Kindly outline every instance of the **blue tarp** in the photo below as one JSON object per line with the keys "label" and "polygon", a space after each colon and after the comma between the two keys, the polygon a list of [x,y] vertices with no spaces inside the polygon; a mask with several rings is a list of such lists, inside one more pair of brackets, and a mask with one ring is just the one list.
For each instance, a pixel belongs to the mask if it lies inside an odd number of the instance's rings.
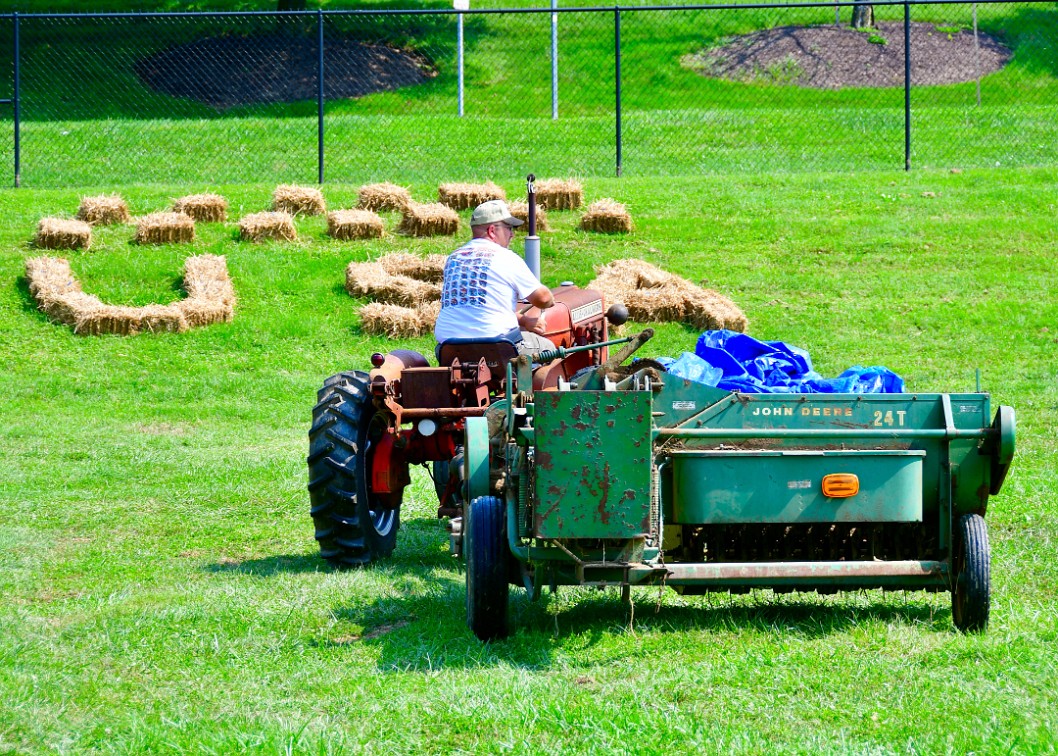
{"label": "blue tarp", "polygon": [[726,330],[703,332],[698,339],[694,353],[684,352],[678,359],[662,358],[658,359],[673,375],[727,390],[737,390],[744,393],[904,393],[904,381],[886,367],[851,367],[836,378],[826,379],[813,370],[810,356],[807,351],[783,342],[763,342],[743,334]]}

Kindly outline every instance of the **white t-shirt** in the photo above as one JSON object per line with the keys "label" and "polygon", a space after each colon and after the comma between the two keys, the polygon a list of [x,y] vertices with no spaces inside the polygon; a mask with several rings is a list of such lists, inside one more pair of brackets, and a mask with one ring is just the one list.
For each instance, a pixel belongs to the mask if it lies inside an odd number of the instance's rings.
{"label": "white t-shirt", "polygon": [[496,338],[518,328],[515,310],[518,300],[523,299],[542,285],[530,271],[522,258],[512,251],[484,238],[475,238],[453,252],[446,260],[443,277],[442,308],[436,322],[434,332],[437,342],[452,338]]}

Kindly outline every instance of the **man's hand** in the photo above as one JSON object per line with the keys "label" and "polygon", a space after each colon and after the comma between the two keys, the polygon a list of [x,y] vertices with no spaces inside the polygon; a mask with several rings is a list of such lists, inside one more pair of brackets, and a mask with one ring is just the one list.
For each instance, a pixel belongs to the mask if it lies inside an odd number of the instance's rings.
{"label": "man's hand", "polygon": [[553,306],[554,300],[552,293],[546,286],[541,286],[530,294],[527,298],[529,305],[519,310],[517,314],[519,326],[521,330],[533,332],[543,335],[546,329],[546,319],[542,310]]}
{"label": "man's hand", "polygon": [[534,332],[543,335],[546,330],[546,318],[544,313],[536,308],[529,308],[524,312],[519,314],[518,319],[519,327],[521,330]]}

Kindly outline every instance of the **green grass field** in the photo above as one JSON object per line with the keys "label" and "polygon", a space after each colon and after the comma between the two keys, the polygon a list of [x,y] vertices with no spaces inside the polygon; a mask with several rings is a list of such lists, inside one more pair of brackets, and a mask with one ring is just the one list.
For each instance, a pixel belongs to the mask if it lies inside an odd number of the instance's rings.
{"label": "green grass field", "polygon": [[[324,119],[328,180],[353,183],[393,178],[424,182],[483,179],[514,161],[530,163],[536,171],[607,177],[616,173],[614,22],[612,11],[559,14],[559,120],[551,121],[550,14],[479,14],[466,17],[466,118],[458,118],[455,15],[327,16],[325,34],[417,50],[437,73],[422,84],[357,98],[328,97]],[[280,34],[316,45],[313,17],[280,25],[271,17],[118,18],[21,20],[22,185],[40,188],[106,183],[239,182],[248,180],[308,181],[316,178],[317,103],[313,95],[299,102],[219,108],[152,90],[136,75],[136,65],[154,54],[206,38]],[[820,90],[760,83],[738,83],[705,77],[680,62],[687,56],[754,30],[785,25],[832,24],[833,8],[625,11],[621,21],[622,169],[629,176],[898,169],[904,166],[904,103],[902,87]],[[982,78],[980,107],[974,83],[912,87],[912,161],[917,169],[1053,166],[1058,158],[1053,123],[1058,94],[1054,50],[1058,40],[1058,13],[1048,3],[981,4],[978,14],[981,31],[997,37],[1015,53],[1007,67]],[[915,6],[912,19],[949,28],[971,28],[971,5]],[[273,9],[275,4],[262,2],[194,3],[197,9]],[[12,58],[12,19],[0,16],[0,61]],[[384,0],[360,8],[450,8],[448,2],[396,3]],[[0,138],[0,167],[14,165],[13,141]],[[878,6],[878,21],[902,20],[902,7]],[[315,77],[315,69],[284,72],[281,77]],[[511,6],[506,0],[486,0],[474,9]],[[0,96],[10,96],[9,74],[0,75]],[[12,109],[3,107],[0,116],[12,134]],[[145,7],[171,11],[176,4],[158,1]],[[128,3],[110,2],[99,10],[125,10]],[[232,62],[232,77],[254,78]],[[349,8],[349,3],[326,3],[326,10]],[[60,1],[47,8],[71,10]]]}
{"label": "green grass field", "polygon": [[[166,208],[172,197],[209,187],[228,196],[234,218],[266,207],[273,185],[183,183],[0,191],[0,596],[0,753],[871,753],[1038,753],[1055,751],[1056,661],[1058,384],[1057,169],[1049,169],[777,174],[587,180],[588,199],[611,196],[627,203],[638,225],[630,237],[604,237],[575,231],[576,213],[554,213],[542,249],[546,283],[590,281],[594,264],[638,256],[729,295],[746,311],[755,337],[784,340],[810,350],[818,371],[833,376],[852,364],[884,364],[904,377],[910,391],[972,391],[976,367],[995,404],[1012,404],[1018,412],[1018,451],[1011,474],[988,514],[993,553],[993,618],[987,634],[967,637],[952,630],[948,596],[873,591],[827,597],[806,594],[690,597],[649,588],[634,592],[634,617],[611,591],[566,590],[532,605],[521,592],[511,602],[515,631],[508,641],[482,646],[464,625],[463,574],[448,550],[427,477],[416,471],[393,559],[359,571],[331,572],[317,556],[306,491],[307,430],[316,388],[334,371],[366,367],[370,353],[397,345],[360,333],[357,302],[343,291],[345,265],[390,251],[445,252],[456,242],[390,237],[366,244],[329,241],[321,219],[301,219],[299,243],[257,245],[235,241],[232,225],[200,225],[198,241],[188,246],[134,247],[131,227],[97,229],[93,251],[70,253],[71,264],[86,290],[116,304],[168,302],[180,296],[181,261],[194,251],[226,254],[239,299],[234,322],[178,335],[80,337],[37,312],[23,276],[37,219],[71,214],[85,194],[120,189],[136,214]],[[650,357],[694,348],[696,331],[658,323]],[[338,183],[323,188],[331,208],[351,205],[357,186]],[[492,175],[515,197],[521,176],[513,169]],[[418,200],[433,198],[434,184],[413,185]],[[400,343],[429,352],[429,338]]]}

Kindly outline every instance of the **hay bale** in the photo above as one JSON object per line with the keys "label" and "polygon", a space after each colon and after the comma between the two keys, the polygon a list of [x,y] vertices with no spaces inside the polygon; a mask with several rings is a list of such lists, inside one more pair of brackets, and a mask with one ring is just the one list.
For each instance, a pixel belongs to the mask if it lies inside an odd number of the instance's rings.
{"label": "hay bale", "polygon": [[190,257],[185,263],[184,282],[189,298],[170,305],[153,304],[142,307],[106,305],[97,296],[85,294],[65,259],[44,257],[27,260],[26,269],[31,294],[38,303],[38,307],[54,321],[71,326],[75,333],[83,335],[113,334],[132,335],[142,332],[183,332],[192,327],[231,320],[235,299],[224,257],[212,255]]}
{"label": "hay bale", "polygon": [[360,310],[362,330],[366,333],[377,335],[384,335],[391,338],[406,338],[424,335],[431,333],[440,310],[440,302],[432,302],[416,308],[410,308],[392,304],[370,303],[363,306]]}
{"label": "hay bale", "polygon": [[242,240],[257,242],[269,239],[276,239],[288,241],[297,241],[297,235],[292,216],[285,212],[262,212],[244,216],[239,223],[239,233]]}
{"label": "hay bale", "polygon": [[414,307],[426,302],[440,299],[441,284],[416,279],[406,275],[388,273],[381,263],[371,262],[360,263],[354,262],[348,265],[346,271],[346,289],[351,296],[371,298],[386,303]]}
{"label": "hay bale", "polygon": [[272,211],[283,212],[293,215],[303,214],[308,215],[318,215],[325,212],[326,206],[322,193],[316,188],[291,185],[280,185],[273,192]]}
{"label": "hay bale", "polygon": [[394,253],[384,256],[378,262],[350,263],[346,270],[346,288],[351,296],[372,298],[379,301],[366,304],[361,308],[362,328],[367,333],[384,335],[394,338],[418,336],[431,331],[440,309],[441,282],[446,255],[432,254],[424,258],[408,253]]}
{"label": "hay bale", "polygon": [[230,322],[235,302],[235,294],[226,263],[226,257],[222,255],[203,254],[187,258],[184,265],[184,287],[189,297],[177,305],[183,305],[189,302],[214,306],[226,312],[224,319]]}
{"label": "hay bale", "polygon": [[726,329],[741,332],[748,330],[748,319],[733,301],[715,291],[701,288],[682,278],[643,261],[634,259],[622,259],[597,268],[597,278],[587,286],[602,293],[607,304],[623,303],[629,310],[630,318],[638,322],[683,322],[701,330]]}
{"label": "hay bale", "polygon": [[[516,201],[509,204],[509,207],[512,215],[527,224],[528,222],[528,203]],[[537,231],[549,231],[550,227],[548,223],[546,210],[542,207],[538,206],[536,211]],[[524,225],[515,229],[516,231],[520,230],[527,231],[529,226]]]}
{"label": "hay bale", "polygon": [[118,223],[130,223],[130,215],[128,206],[125,200],[119,195],[114,194],[82,198],[77,214],[78,219],[87,223],[95,225],[108,225]]}
{"label": "hay bale", "polygon": [[170,212],[148,214],[137,221],[135,240],[136,244],[152,244],[185,243],[195,240],[195,229],[194,220],[189,216],[182,213]]}
{"label": "hay bale", "polygon": [[104,334],[133,335],[143,332],[168,332],[181,333],[188,330],[188,323],[181,313],[170,306],[158,305],[150,305],[141,307],[115,306],[100,303],[97,307],[80,312],[74,327],[75,334],[84,335],[100,335]]}
{"label": "hay bale", "polygon": [[181,213],[190,217],[197,222],[222,222],[227,219],[228,201],[221,195],[210,193],[204,193],[184,196],[174,200],[172,211],[176,213]]}
{"label": "hay bale", "polygon": [[547,179],[535,183],[537,204],[547,209],[556,210],[577,209],[583,205],[583,188],[579,181],[572,179]]}
{"label": "hay bale", "polygon": [[69,220],[47,217],[39,221],[34,243],[36,247],[47,249],[89,249],[91,245],[91,228],[88,223],[78,220]]}
{"label": "hay bale", "polygon": [[357,208],[376,212],[381,211],[401,211],[410,204],[412,200],[408,189],[391,183],[384,182],[376,184],[362,186],[358,192]]}
{"label": "hay bale", "polygon": [[28,286],[31,296],[38,301],[45,299],[55,299],[82,292],[81,286],[74,276],[68,261],[62,258],[54,258],[45,256],[26,260],[26,271]]}
{"label": "hay bale", "polygon": [[588,231],[606,233],[627,233],[633,231],[633,222],[624,205],[609,198],[604,198],[592,203],[582,217],[580,223],[580,229]]}
{"label": "hay bale", "polygon": [[429,254],[425,258],[409,253],[390,253],[377,260],[386,273],[395,276],[405,276],[427,282],[442,283],[444,266],[447,259],[447,255],[437,254]]}
{"label": "hay bale", "polygon": [[459,216],[454,210],[443,204],[437,203],[420,204],[412,202],[403,210],[402,220],[397,229],[398,233],[419,237],[439,235],[453,235],[458,231],[460,222]]}
{"label": "hay bale", "polygon": [[336,239],[343,240],[383,237],[384,233],[384,224],[380,216],[373,211],[353,209],[335,211],[327,214],[327,234]]}
{"label": "hay bale", "polygon": [[130,307],[107,305],[95,296],[84,293],[72,272],[68,261],[61,258],[42,257],[27,260],[26,271],[30,291],[40,309],[54,321],[71,326],[75,333],[86,335],[109,333],[128,335],[146,330],[157,331],[183,331],[187,329],[187,323],[180,314],[165,306]]}
{"label": "hay bale", "polygon": [[490,181],[483,184],[455,183],[448,183],[440,185],[438,189],[438,199],[440,203],[456,210],[461,210],[473,208],[484,202],[497,199],[506,201],[506,193],[502,188]]}

